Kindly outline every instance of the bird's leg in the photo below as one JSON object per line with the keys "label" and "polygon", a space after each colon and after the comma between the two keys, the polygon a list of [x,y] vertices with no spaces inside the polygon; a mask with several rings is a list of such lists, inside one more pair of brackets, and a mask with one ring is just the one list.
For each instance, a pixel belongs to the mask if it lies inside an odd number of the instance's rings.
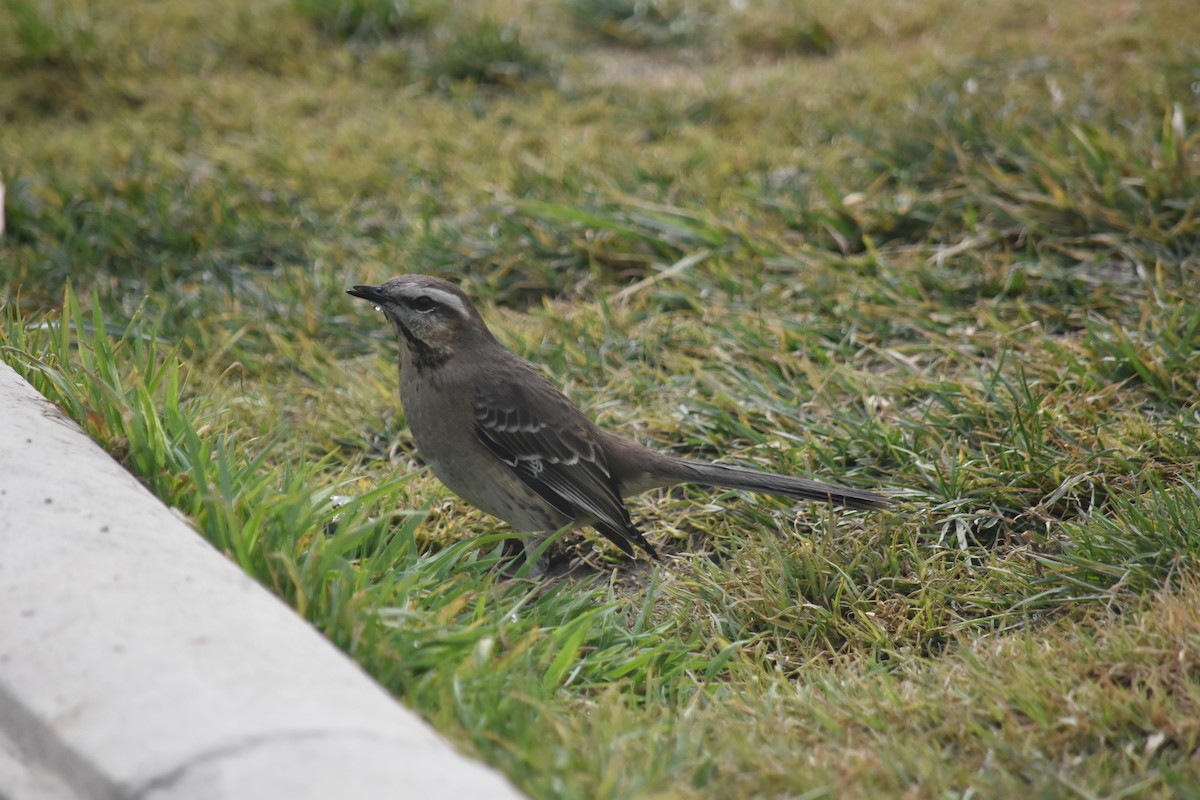
{"label": "bird's leg", "polygon": [[550,545],[576,526],[574,522],[570,522],[551,534],[539,533],[531,533],[523,534],[521,540],[523,552],[515,557],[509,567],[504,571],[514,577],[540,580],[546,577],[550,565],[546,552]]}
{"label": "bird's leg", "polygon": [[549,565],[548,558],[544,555],[546,546],[550,537],[542,534],[526,534],[522,536],[521,543],[523,550],[514,560],[514,564],[518,567],[516,572],[517,576],[534,580],[540,580],[546,576]]}

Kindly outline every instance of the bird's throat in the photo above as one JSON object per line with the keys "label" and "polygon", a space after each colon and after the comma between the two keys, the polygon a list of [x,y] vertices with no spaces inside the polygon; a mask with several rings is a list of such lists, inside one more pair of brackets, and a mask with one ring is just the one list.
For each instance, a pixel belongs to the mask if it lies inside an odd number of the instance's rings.
{"label": "bird's throat", "polygon": [[406,351],[407,358],[402,358],[402,363],[406,362],[419,373],[441,366],[448,359],[448,354],[435,348],[419,338],[400,321],[390,318],[398,337],[401,349]]}

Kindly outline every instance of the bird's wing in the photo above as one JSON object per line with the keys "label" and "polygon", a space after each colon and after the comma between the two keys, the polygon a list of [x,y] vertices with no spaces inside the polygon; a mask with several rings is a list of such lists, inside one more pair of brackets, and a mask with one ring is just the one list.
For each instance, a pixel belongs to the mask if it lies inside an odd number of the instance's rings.
{"label": "bird's wing", "polygon": [[633,556],[635,544],[656,556],[652,547],[633,523],[620,495],[618,482],[610,471],[604,451],[597,439],[593,425],[555,388],[538,373],[531,370],[528,374],[512,378],[502,377],[477,386],[474,392],[474,432],[477,438],[528,486],[557,511],[569,517],[590,523],[629,556]]}

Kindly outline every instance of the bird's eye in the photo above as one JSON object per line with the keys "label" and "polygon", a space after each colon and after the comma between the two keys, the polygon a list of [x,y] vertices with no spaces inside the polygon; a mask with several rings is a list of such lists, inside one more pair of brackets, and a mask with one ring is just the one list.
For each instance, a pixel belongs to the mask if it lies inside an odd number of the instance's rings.
{"label": "bird's eye", "polygon": [[433,311],[437,303],[428,296],[422,295],[413,299],[411,303],[412,308],[421,313],[427,313]]}

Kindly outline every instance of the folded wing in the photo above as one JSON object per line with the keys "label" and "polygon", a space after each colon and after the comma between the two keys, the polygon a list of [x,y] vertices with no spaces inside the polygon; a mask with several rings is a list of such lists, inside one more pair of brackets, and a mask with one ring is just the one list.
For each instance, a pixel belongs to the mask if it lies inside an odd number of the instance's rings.
{"label": "folded wing", "polygon": [[477,387],[474,394],[474,432],[477,438],[529,487],[560,513],[594,527],[628,555],[633,556],[635,544],[657,558],[655,551],[632,521],[621,497],[619,484],[610,471],[594,427],[564,396],[539,374],[530,369],[530,373],[510,380],[491,381],[487,387]]}

